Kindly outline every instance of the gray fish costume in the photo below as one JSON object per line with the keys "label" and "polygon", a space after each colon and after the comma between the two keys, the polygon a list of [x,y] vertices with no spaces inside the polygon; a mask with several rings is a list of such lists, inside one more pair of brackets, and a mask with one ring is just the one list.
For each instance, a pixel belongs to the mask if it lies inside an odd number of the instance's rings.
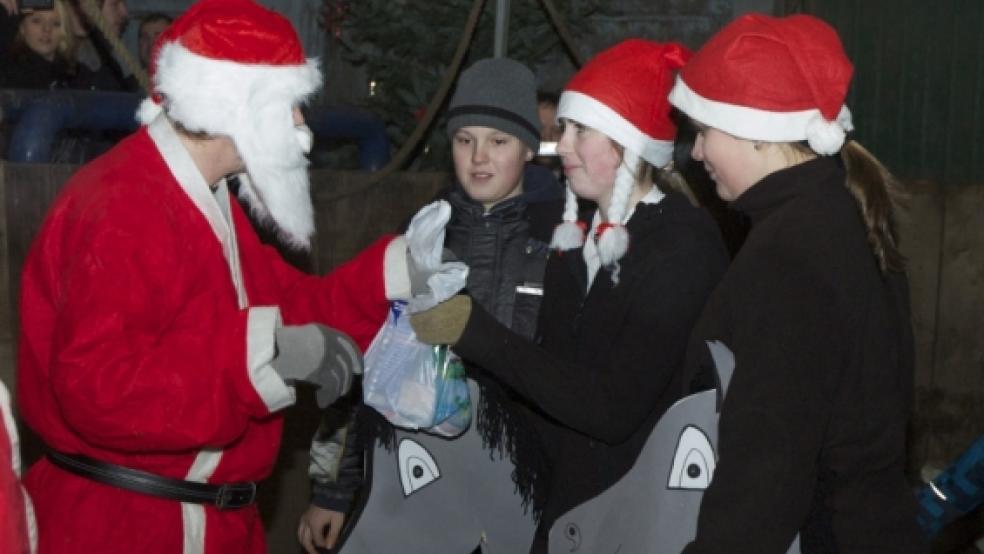
{"label": "gray fish costume", "polygon": [[[450,439],[419,432],[396,430],[392,450],[377,441],[371,456],[369,490],[363,504],[351,518],[354,524],[345,531],[339,551],[343,554],[374,554],[399,552],[403,554],[471,553],[478,547],[483,554],[521,554],[529,551],[535,528],[534,518],[513,480],[514,463],[499,450],[486,447],[473,417],[472,425],[461,435]],[[478,385],[469,379],[472,406],[480,405]]]}
{"label": "gray fish costume", "polygon": [[[549,550],[550,554],[572,553],[609,554],[678,553],[695,537],[698,514],[703,493],[710,483],[715,469],[719,410],[735,367],[734,355],[723,343],[708,341],[708,346],[717,371],[718,384],[717,388],[690,395],[678,401],[661,417],[631,470],[614,485],[599,495],[561,516],[550,529]],[[788,550],[788,554],[800,554],[798,538]]]}

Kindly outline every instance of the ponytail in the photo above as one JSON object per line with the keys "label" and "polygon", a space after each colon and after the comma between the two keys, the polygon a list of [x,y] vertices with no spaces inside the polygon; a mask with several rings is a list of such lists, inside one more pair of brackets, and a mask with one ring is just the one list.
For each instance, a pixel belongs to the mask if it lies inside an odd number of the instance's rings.
{"label": "ponytail", "polygon": [[693,207],[700,207],[700,202],[691,188],[685,177],[672,166],[664,168],[656,168],[649,165],[647,172],[658,189],[665,194],[672,192],[677,192],[685,196]]}
{"label": "ponytail", "polygon": [[894,212],[902,203],[904,196],[901,185],[895,177],[866,149],[855,141],[849,140],[841,150],[841,156],[847,173],[846,186],[857,202],[867,229],[867,237],[882,273],[904,271],[905,259],[898,248],[898,230]]}

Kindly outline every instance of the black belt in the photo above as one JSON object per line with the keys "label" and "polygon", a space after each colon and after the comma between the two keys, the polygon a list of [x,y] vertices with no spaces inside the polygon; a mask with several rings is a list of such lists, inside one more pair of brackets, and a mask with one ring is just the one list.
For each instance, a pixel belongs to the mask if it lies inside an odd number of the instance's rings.
{"label": "black belt", "polygon": [[55,465],[74,474],[105,484],[148,495],[183,502],[215,505],[218,509],[234,509],[249,506],[255,502],[256,494],[256,482],[233,483],[218,485],[175,479],[100,461],[81,455],[49,451],[46,456]]}

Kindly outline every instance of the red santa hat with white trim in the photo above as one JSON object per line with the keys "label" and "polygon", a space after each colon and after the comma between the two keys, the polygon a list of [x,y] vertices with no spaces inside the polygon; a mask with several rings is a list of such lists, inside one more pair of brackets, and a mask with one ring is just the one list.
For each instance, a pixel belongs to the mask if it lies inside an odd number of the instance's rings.
{"label": "red santa hat with white trim", "polygon": [[722,29],[699,50],[681,72],[669,98],[671,103],[696,121],[743,139],[772,142],[796,142],[806,140],[812,150],[821,155],[838,153],[853,125],[850,112],[844,103],[853,71],[836,31],[824,21],[812,16],[800,15],[778,18],[760,14],[748,14],[737,19]]}
{"label": "red santa hat with white trim", "polygon": [[[307,183],[305,151],[299,146],[292,111],[320,88],[322,80],[317,59],[305,58],[302,45],[291,23],[281,15],[250,0],[201,0],[190,7],[157,38],[152,55],[150,69],[153,93],[141,105],[136,116],[141,123],[149,125],[162,111],[188,131],[231,137],[246,166],[248,179],[242,179],[241,193],[260,217],[271,216],[290,243],[305,247],[313,230],[313,216]],[[285,171],[295,171],[300,165],[304,175],[295,175],[296,186],[278,186]]]}
{"label": "red santa hat with white trim", "polygon": [[[622,163],[618,169],[605,223],[598,228],[598,252],[602,265],[607,266],[617,262],[628,250],[629,236],[624,223],[641,158],[658,168],[665,167],[672,159],[676,126],[670,115],[671,107],[666,97],[677,72],[690,58],[690,51],[678,43],[660,43],[639,39],[628,39],[598,54],[573,76],[561,95],[557,116],[600,131],[624,148]],[[585,239],[584,229],[577,221],[577,202],[569,186],[563,221],[554,232],[551,247],[566,250],[581,247]]]}

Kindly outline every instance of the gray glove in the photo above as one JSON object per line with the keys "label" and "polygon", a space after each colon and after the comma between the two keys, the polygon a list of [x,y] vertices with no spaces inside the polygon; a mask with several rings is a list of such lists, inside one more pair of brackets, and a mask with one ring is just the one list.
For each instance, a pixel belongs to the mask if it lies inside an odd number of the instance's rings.
{"label": "gray glove", "polygon": [[351,388],[353,374],[361,374],[363,369],[363,358],[356,344],[344,333],[317,323],[302,325],[281,327],[275,331],[277,354],[270,364],[288,386],[303,382],[317,387],[316,398],[319,408],[326,408]]}

